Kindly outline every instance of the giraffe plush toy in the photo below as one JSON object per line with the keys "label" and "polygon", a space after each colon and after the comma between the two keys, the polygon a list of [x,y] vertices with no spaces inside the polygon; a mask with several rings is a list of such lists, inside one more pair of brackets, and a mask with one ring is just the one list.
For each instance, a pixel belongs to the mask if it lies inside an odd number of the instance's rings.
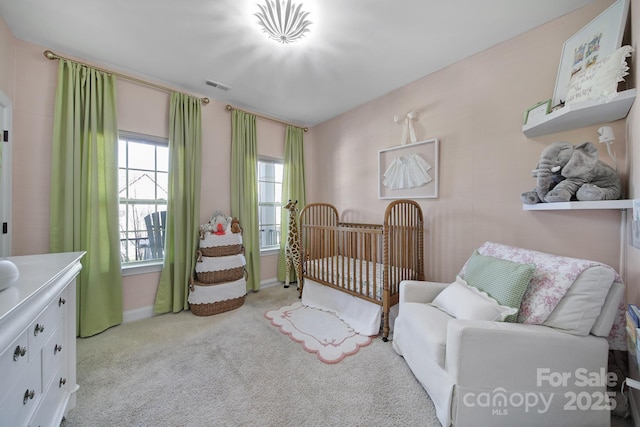
{"label": "giraffe plush toy", "polygon": [[[290,280],[290,271],[293,266],[295,273],[299,273],[300,269],[300,248],[298,228],[297,218],[298,214],[297,201],[289,200],[287,204],[283,207],[289,211],[288,222],[288,233],[285,248],[286,275],[284,287],[288,289]],[[298,283],[298,291],[300,288],[300,277],[297,277]]]}

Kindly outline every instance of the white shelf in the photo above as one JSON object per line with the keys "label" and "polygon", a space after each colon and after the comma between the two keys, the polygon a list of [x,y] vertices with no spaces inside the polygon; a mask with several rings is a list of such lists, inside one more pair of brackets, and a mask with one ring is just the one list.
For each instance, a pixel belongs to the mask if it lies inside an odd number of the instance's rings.
{"label": "white shelf", "polygon": [[523,210],[535,211],[550,210],[585,210],[592,209],[590,210],[599,209],[631,209],[633,206],[633,200],[605,200],[603,201],[582,201],[562,202],[527,204],[523,204]]}
{"label": "white shelf", "polygon": [[523,133],[529,138],[568,130],[575,129],[597,124],[602,124],[621,119],[626,117],[636,97],[636,89],[630,89],[618,93],[613,99],[608,102],[600,100],[588,100],[567,105],[542,117],[541,119],[533,123],[527,124],[522,127]]}

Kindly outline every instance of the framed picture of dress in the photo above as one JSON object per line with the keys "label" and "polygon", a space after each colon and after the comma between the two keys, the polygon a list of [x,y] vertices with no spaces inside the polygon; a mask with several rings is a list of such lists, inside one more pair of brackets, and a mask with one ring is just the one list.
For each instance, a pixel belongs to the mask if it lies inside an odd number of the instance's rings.
{"label": "framed picture of dress", "polygon": [[609,7],[564,43],[561,56],[552,103],[555,106],[565,101],[569,86],[571,77],[606,57],[621,47],[629,8],[629,0],[618,0]]}
{"label": "framed picture of dress", "polygon": [[438,198],[438,173],[439,143],[438,138],[427,140],[385,149],[379,151],[378,179],[379,199],[393,199]]}

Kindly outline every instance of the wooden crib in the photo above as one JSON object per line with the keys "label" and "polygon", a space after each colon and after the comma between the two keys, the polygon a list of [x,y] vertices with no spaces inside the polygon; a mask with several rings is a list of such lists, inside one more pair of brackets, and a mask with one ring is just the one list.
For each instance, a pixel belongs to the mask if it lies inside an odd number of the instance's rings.
{"label": "wooden crib", "polygon": [[300,295],[302,295],[305,280],[310,280],[381,306],[383,323],[383,340],[387,341],[389,333],[389,311],[399,300],[399,283],[403,280],[424,280],[424,222],[421,208],[416,202],[409,200],[398,200],[390,203],[385,212],[383,224],[340,223],[337,209],[328,203],[316,203],[307,205],[300,214],[299,221],[300,242],[303,261],[298,272]]}

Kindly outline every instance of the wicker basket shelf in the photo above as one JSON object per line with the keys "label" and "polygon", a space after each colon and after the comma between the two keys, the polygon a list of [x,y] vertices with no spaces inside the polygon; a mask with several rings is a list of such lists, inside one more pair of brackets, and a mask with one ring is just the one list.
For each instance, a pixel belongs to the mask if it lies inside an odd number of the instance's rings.
{"label": "wicker basket shelf", "polygon": [[239,244],[237,245],[218,246],[208,247],[201,247],[199,250],[203,256],[208,257],[217,257],[237,255],[244,252],[243,244]]}
{"label": "wicker basket shelf", "polygon": [[[213,218],[223,214],[216,210],[209,223],[201,225],[200,232],[200,240],[196,254],[197,263],[195,267],[195,274],[189,279],[189,305],[193,314],[199,316],[209,316],[233,310],[243,305],[245,300],[247,271],[245,267],[244,248],[242,244],[242,233],[234,232],[233,226],[228,233],[214,233],[208,227],[215,222]],[[240,226],[236,219],[232,220],[224,215],[234,226]]]}
{"label": "wicker basket shelf", "polygon": [[190,304],[190,308],[193,314],[199,316],[208,316],[218,314],[236,309],[243,305],[246,296],[236,298],[212,303],[202,304]]}
{"label": "wicker basket shelf", "polygon": [[225,270],[202,272],[196,272],[197,280],[201,286],[214,285],[219,283],[226,282],[235,281],[241,279],[245,274],[245,268],[243,267],[234,268]]}

